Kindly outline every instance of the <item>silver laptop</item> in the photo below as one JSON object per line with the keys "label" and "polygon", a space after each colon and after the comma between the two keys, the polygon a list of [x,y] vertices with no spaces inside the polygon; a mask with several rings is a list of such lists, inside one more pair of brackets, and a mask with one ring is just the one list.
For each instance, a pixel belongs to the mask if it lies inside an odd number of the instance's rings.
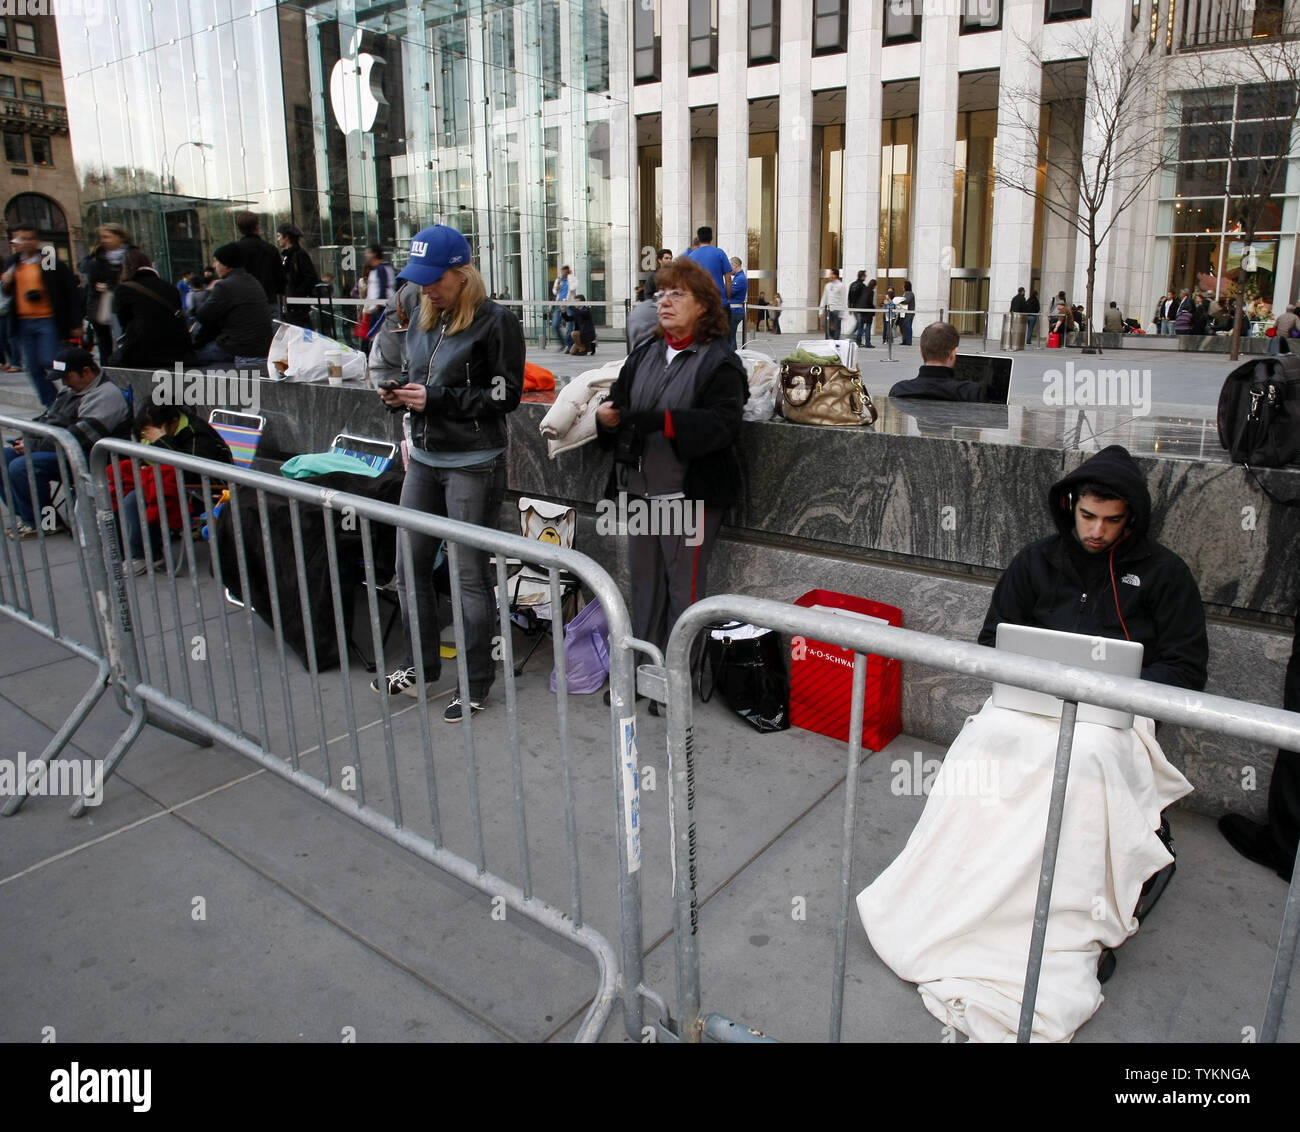
{"label": "silver laptop", "polygon": [[[1140,643],[1057,631],[1003,622],[996,627],[996,647],[1006,651],[1112,675],[1136,678],[1141,675],[1144,648]],[[994,683],[992,696],[994,706],[1059,718],[1062,712],[1063,702],[1060,698],[1006,684]],[[1077,721],[1127,729],[1133,725],[1133,714],[1080,702]]]}

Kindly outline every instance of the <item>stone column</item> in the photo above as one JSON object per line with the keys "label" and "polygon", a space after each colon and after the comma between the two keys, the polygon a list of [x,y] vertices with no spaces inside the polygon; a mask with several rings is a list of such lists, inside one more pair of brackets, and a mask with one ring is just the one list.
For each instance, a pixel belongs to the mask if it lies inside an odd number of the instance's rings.
{"label": "stone column", "polygon": [[925,14],[921,47],[916,166],[914,170],[909,275],[917,301],[916,335],[923,326],[937,317],[938,308],[949,308],[950,278],[953,259],[952,228],[956,126],[959,81],[958,64],[959,16],[952,14]]}
{"label": "stone column", "polygon": [[815,312],[795,309],[801,307],[815,307],[819,297],[816,231],[812,223],[811,191],[813,165],[811,19],[811,0],[785,0],[782,6],[778,151],[778,211],[777,287],[788,313],[782,314],[782,331],[803,333],[817,324]]}
{"label": "stone column", "polygon": [[[1042,84],[1041,65],[1037,55],[1041,47],[1043,6],[1040,0],[1004,0],[999,66],[997,141],[997,163],[1001,171],[1032,191],[1037,181],[1038,115]],[[1032,287],[1035,198],[1010,184],[995,185],[992,223],[989,306],[993,314],[989,331],[996,336],[1002,324],[996,313],[1007,311],[1018,287],[1024,286],[1027,297]]]}
{"label": "stone column", "polygon": [[740,257],[745,269],[749,270],[748,218],[749,106],[747,92],[748,47],[748,0],[719,0],[718,27],[718,134],[717,145],[716,242],[728,255]]}
{"label": "stone column", "polygon": [[849,6],[843,201],[843,265],[846,281],[851,282],[859,269],[865,269],[870,279],[878,274],[882,114],[881,54],[882,48],[882,5],[860,3]]}
{"label": "stone column", "polygon": [[679,256],[689,248],[693,232],[691,221],[691,168],[690,109],[688,99],[688,0],[660,0],[662,11],[661,62],[662,230],[664,245]]}

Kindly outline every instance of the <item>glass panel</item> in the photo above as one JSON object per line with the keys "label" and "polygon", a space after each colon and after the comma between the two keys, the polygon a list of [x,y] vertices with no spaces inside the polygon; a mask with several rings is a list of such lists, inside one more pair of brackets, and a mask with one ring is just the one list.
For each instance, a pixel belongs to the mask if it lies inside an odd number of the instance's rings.
{"label": "glass panel", "polygon": [[30,140],[31,145],[32,163],[36,165],[48,166],[52,164],[50,138],[40,135],[33,135]]}
{"label": "glass panel", "polygon": [[1227,175],[1227,162],[1197,162],[1177,166],[1176,193],[1181,196],[1195,196],[1223,192]]}
{"label": "glass panel", "polygon": [[41,81],[29,79],[23,79],[22,84],[22,94],[24,99],[36,101],[43,101],[43,90]]}
{"label": "glass panel", "polygon": [[15,21],[14,25],[15,39],[15,46],[18,51],[30,54],[37,54],[37,37],[34,25],[23,22]]}
{"label": "glass panel", "polygon": [[882,124],[881,162],[881,192],[878,263],[883,272],[907,270],[909,261],[910,210],[913,154],[916,117],[886,120]]}
{"label": "glass panel", "polygon": [[1224,207],[1224,200],[1220,197],[1213,199],[1191,200],[1177,202],[1174,207],[1173,220],[1173,231],[1177,233],[1220,233],[1223,227]]}
{"label": "glass panel", "polygon": [[17,98],[17,93],[15,79],[11,76],[0,76],[0,97],[9,98]]}
{"label": "glass panel", "polygon": [[5,159],[9,164],[25,164],[27,159],[24,136],[20,133],[5,132],[3,136]]}
{"label": "glass panel", "polygon": [[1296,99],[1296,92],[1294,86],[1284,83],[1275,84],[1258,84],[1240,87],[1237,115],[1239,120],[1244,119],[1291,117],[1294,111]]}

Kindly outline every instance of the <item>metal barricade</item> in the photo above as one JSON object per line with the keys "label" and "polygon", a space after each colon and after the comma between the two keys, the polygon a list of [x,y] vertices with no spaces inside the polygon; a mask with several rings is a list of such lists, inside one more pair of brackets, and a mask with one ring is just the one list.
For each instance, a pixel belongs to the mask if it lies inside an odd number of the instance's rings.
{"label": "metal barricade", "polygon": [[[577,551],[286,478],[120,441],[101,441],[92,452],[93,491],[104,562],[94,590],[121,645],[110,656],[116,676],[148,712],[161,709],[481,892],[559,937],[585,948],[596,961],[600,982],[578,1031],[578,1040],[595,1041],[620,995],[627,1035],[642,1040],[642,998],[663,1009],[662,1000],[642,984],[639,799],[633,653],[639,649],[660,660],[656,649],[633,639],[622,596],[603,568]],[[584,919],[565,651],[559,625],[553,633],[558,739],[556,775],[563,789],[562,811],[539,823],[529,804],[519,728],[524,710],[515,681],[507,581],[507,558],[539,567],[549,580],[552,611],[562,609],[561,573],[577,578],[604,608],[612,647],[610,725],[622,955]],[[380,694],[378,717],[360,723],[349,657],[346,611],[352,595],[343,591],[341,531],[360,532],[359,567],[379,685],[390,670],[378,606],[385,579],[377,576],[377,533],[392,527],[406,577],[413,577],[411,535],[447,541],[459,689],[470,688],[458,566],[464,553],[495,554],[499,631],[493,655],[502,662],[506,732],[501,759],[480,763],[474,735],[490,723],[466,709],[459,727],[435,744],[427,714],[434,690],[426,681],[417,617],[408,624],[417,676],[415,724]],[[148,564],[141,578],[123,568],[108,487],[120,461],[129,461],[136,482],[147,459],[162,499],[164,466],[175,475],[177,498],[195,497],[208,517],[213,514],[214,481],[230,485],[230,528],[209,518],[212,582],[200,582],[194,541],[186,538],[178,552],[164,539],[164,569]],[[304,524],[319,515],[329,591],[309,594]],[[339,652],[337,680],[320,669],[313,613],[323,608]],[[250,543],[262,552],[268,596],[255,622]],[[286,652],[286,623],[300,616],[306,671],[299,672]],[[538,866],[532,846],[562,839],[564,868],[548,857]],[[326,703],[343,710],[344,734],[329,736]],[[287,504],[287,520],[273,530],[267,510],[271,498]],[[448,807],[446,781],[464,785],[464,807]],[[516,820],[484,822],[483,811],[499,802]],[[191,593],[181,602],[176,570],[183,557]],[[537,757],[538,717],[529,715],[526,742]],[[244,600],[237,611],[220,595],[235,582]],[[549,885],[562,892],[551,900],[539,894]],[[298,737],[304,720],[315,735]]]}
{"label": "metal barricade", "polygon": [[[690,663],[691,642],[708,624],[736,619],[855,650],[832,983],[830,1041],[841,1038],[851,883],[867,652],[914,662],[938,669],[1041,691],[1064,700],[1036,905],[1028,950],[1018,1041],[1030,1039],[1063,814],[1077,706],[1080,701],[1150,716],[1159,720],[1293,750],[1300,749],[1300,714],[1139,680],[1113,677],[908,630],[862,622],[758,598],[722,594],[693,604],[677,621],[665,651],[665,671],[644,673],[643,689],[662,690],[666,697],[674,885],[674,934],[679,1012],[675,1031],[661,1023],[660,1030],[669,1040],[753,1040],[758,1033],[715,1013],[701,1014],[698,937],[698,860],[701,850],[693,813],[701,784],[696,758]],[[1300,936],[1300,886],[1293,874],[1284,913],[1260,1041],[1276,1042]]]}
{"label": "metal barricade", "polygon": [[[8,459],[0,469],[0,496],[5,501],[4,520],[6,536],[0,558],[0,612],[95,666],[91,683],[35,761],[27,763],[28,773],[0,808],[5,817],[16,813],[30,793],[51,788],[76,795],[70,812],[77,817],[101,794],[106,768],[116,763],[140,731],[146,719],[138,706],[123,696],[120,704],[129,714],[128,722],[99,766],[87,770],[81,761],[58,758],[112,682],[111,654],[114,641],[93,595],[104,587],[104,569],[90,505],[90,477],[80,444],[67,430],[32,421],[0,415],[0,429],[23,439],[23,455],[30,456],[37,437],[54,443],[44,451],[46,468],[38,475],[33,459],[24,459],[19,486],[14,483]],[[40,513],[33,513],[35,536],[20,537],[15,501],[15,486],[33,506],[40,500]],[[159,719],[167,729],[189,739],[198,738]],[[55,533],[62,527],[71,537],[70,544]],[[34,576],[43,584],[35,593]],[[35,556],[23,548],[35,544]]]}

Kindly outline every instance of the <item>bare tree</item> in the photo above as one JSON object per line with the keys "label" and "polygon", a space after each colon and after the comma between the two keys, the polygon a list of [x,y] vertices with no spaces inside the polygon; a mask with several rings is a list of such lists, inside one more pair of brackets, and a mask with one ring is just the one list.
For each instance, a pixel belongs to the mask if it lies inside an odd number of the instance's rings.
{"label": "bare tree", "polygon": [[[1276,206],[1274,196],[1285,188],[1286,170],[1297,153],[1295,130],[1300,109],[1300,39],[1287,36],[1275,39],[1251,39],[1227,49],[1180,55],[1176,71],[1181,89],[1180,159],[1204,162],[1203,170],[1215,171],[1219,183],[1212,195],[1224,195],[1228,226],[1240,234],[1243,251],[1237,274],[1237,308],[1233,320],[1230,359],[1237,360],[1240,350],[1241,314],[1246,299],[1257,233]],[[1279,295],[1275,279],[1274,302]]]}
{"label": "bare tree", "polygon": [[[1097,255],[1123,214],[1141,199],[1150,182],[1169,160],[1163,123],[1156,109],[1162,104],[1163,55],[1144,51],[1140,42],[1126,42],[1122,32],[1093,20],[1090,28],[1077,32],[1067,51],[1073,60],[1047,63],[1033,45],[1021,44],[1041,75],[1041,85],[1008,89],[1001,101],[1011,109],[1013,131],[1038,140],[1038,146],[1001,146],[994,174],[995,183],[1022,191],[1086,239],[1088,247],[1085,308],[1089,346],[1091,341]],[[1041,123],[1063,119],[1068,128],[1052,128],[1050,141],[1040,137]],[[1044,162],[1049,175],[1039,181],[1039,161]]]}

